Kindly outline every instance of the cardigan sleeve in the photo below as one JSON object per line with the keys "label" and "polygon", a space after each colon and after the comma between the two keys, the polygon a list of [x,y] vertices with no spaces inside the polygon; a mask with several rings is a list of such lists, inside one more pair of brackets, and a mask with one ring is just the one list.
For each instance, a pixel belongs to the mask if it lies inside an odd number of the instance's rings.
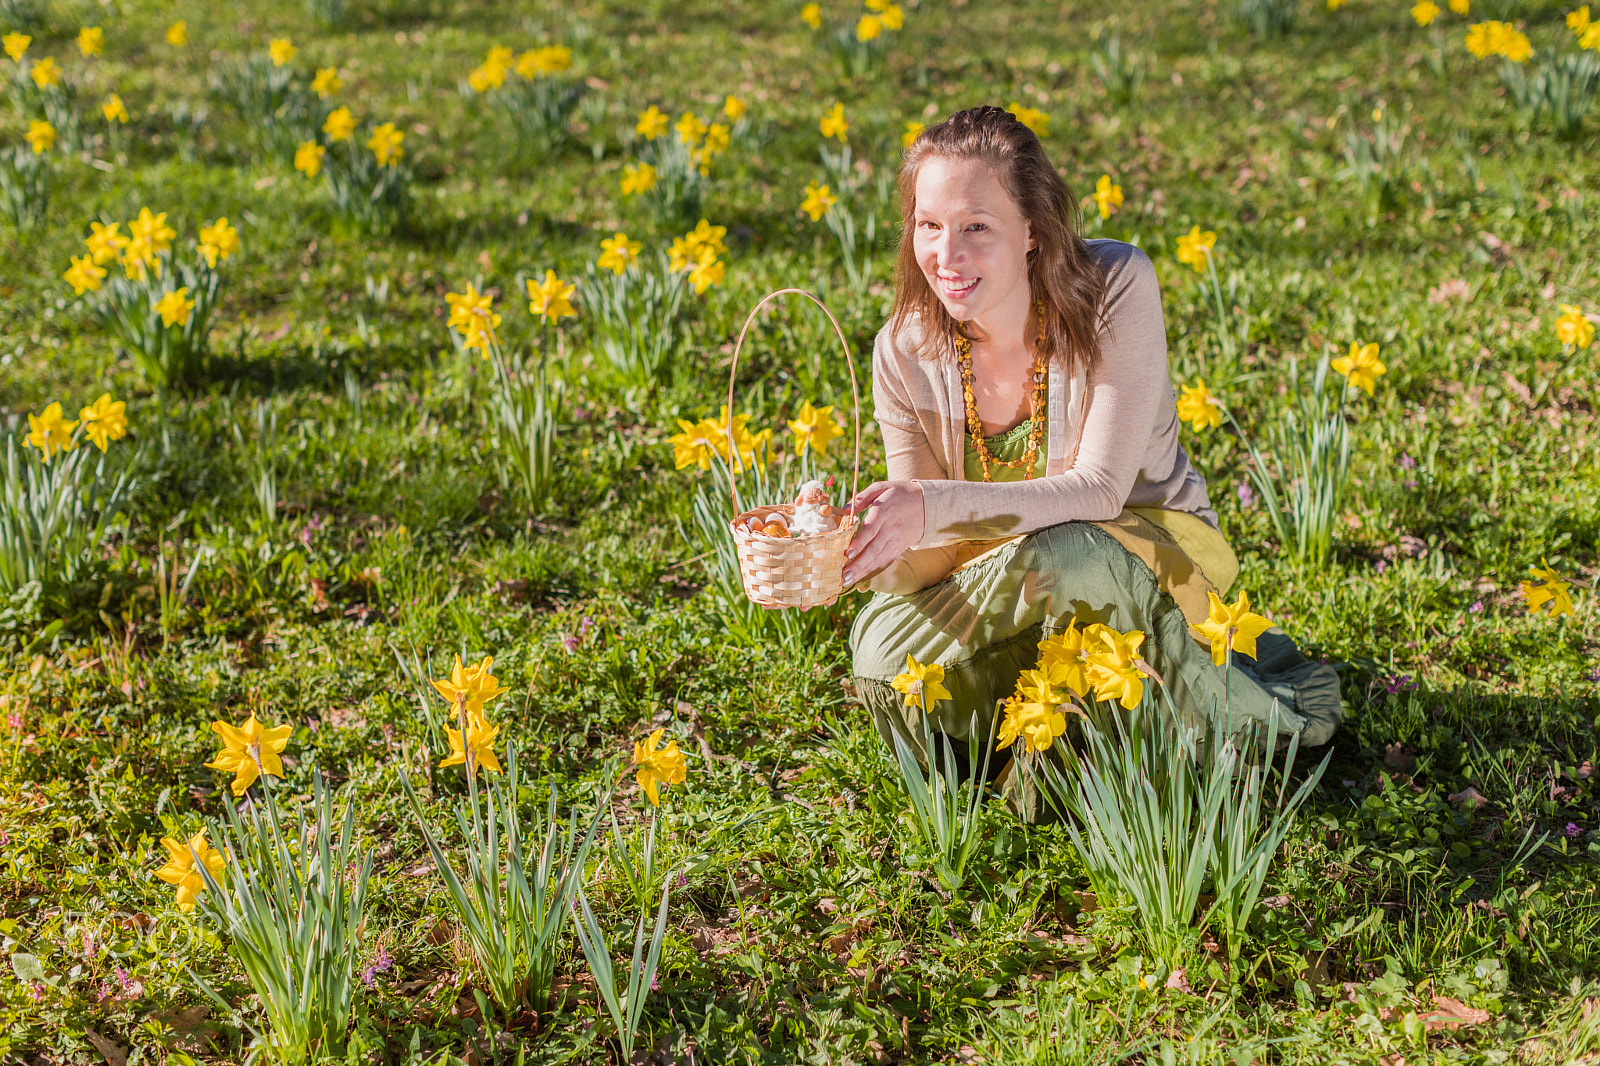
{"label": "cardigan sleeve", "polygon": [[1121,513],[1141,472],[1156,482],[1171,476],[1178,461],[1175,403],[1167,369],[1165,333],[1156,270],[1146,254],[1133,246],[1121,245],[1125,251],[1107,263],[1108,289],[1100,334],[1101,360],[1087,375],[1085,410],[1074,462],[1063,474],[1023,482],[991,483],[944,480],[922,481],[927,523],[919,548],[1026,533],[1069,520],[1105,521]]}

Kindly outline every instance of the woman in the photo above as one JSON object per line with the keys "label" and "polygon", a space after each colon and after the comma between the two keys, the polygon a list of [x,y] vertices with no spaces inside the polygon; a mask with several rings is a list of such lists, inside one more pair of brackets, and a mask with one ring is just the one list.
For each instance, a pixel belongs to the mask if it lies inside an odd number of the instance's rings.
{"label": "woman", "polygon": [[1241,660],[1231,681],[1187,627],[1208,617],[1208,592],[1224,593],[1238,573],[1234,555],[1217,527],[1204,482],[1180,446],[1157,280],[1150,259],[1136,247],[1113,240],[1084,241],[1076,232],[1077,205],[1032,132],[999,107],[958,112],[924,131],[907,151],[899,180],[903,216],[894,313],[875,341],[873,398],[886,449],[889,480],[873,484],[851,502],[863,523],[850,548],[844,578],[877,593],[857,617],[851,636],[858,690],[882,734],[917,723],[890,681],[905,669],[906,655],[943,666],[952,699],[936,708],[938,727],[955,738],[990,728],[996,700],[1010,695],[1020,671],[1035,664],[1040,637],[1093,622],[1146,633],[1146,657],[1180,707],[1202,715],[1227,696],[1236,720],[1266,720],[1276,698],[1282,727],[1312,744],[1326,742],[1340,719],[1338,683],[1330,667],[1308,662],[1279,630],[1259,638],[1257,660]]}

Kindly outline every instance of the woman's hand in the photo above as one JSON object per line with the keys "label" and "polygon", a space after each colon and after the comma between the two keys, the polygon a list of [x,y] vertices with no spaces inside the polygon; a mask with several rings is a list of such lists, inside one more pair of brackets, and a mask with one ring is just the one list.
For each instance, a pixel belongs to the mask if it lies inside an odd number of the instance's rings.
{"label": "woman's hand", "polygon": [[847,587],[867,578],[895,562],[923,537],[925,521],[924,499],[921,485],[915,481],[875,482],[848,503],[849,509],[861,516],[860,525],[846,552],[847,563],[842,577]]}

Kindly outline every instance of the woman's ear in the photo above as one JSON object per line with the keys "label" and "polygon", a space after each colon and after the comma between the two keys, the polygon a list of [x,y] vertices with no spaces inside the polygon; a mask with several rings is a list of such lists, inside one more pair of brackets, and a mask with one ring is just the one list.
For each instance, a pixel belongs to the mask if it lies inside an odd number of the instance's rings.
{"label": "woman's ear", "polygon": [[1024,220],[1027,227],[1028,236],[1027,251],[1030,254],[1037,250],[1037,241],[1032,234],[1031,227],[1031,221]]}

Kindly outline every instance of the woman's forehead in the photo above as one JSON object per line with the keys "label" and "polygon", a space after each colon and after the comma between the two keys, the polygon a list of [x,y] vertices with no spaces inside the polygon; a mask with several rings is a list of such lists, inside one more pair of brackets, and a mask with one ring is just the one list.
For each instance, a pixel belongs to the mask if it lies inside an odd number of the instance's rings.
{"label": "woman's forehead", "polygon": [[998,169],[984,160],[934,157],[927,160],[919,167],[915,186],[917,212],[951,210],[977,214],[1006,215],[1019,213],[1019,209],[1002,182]]}

